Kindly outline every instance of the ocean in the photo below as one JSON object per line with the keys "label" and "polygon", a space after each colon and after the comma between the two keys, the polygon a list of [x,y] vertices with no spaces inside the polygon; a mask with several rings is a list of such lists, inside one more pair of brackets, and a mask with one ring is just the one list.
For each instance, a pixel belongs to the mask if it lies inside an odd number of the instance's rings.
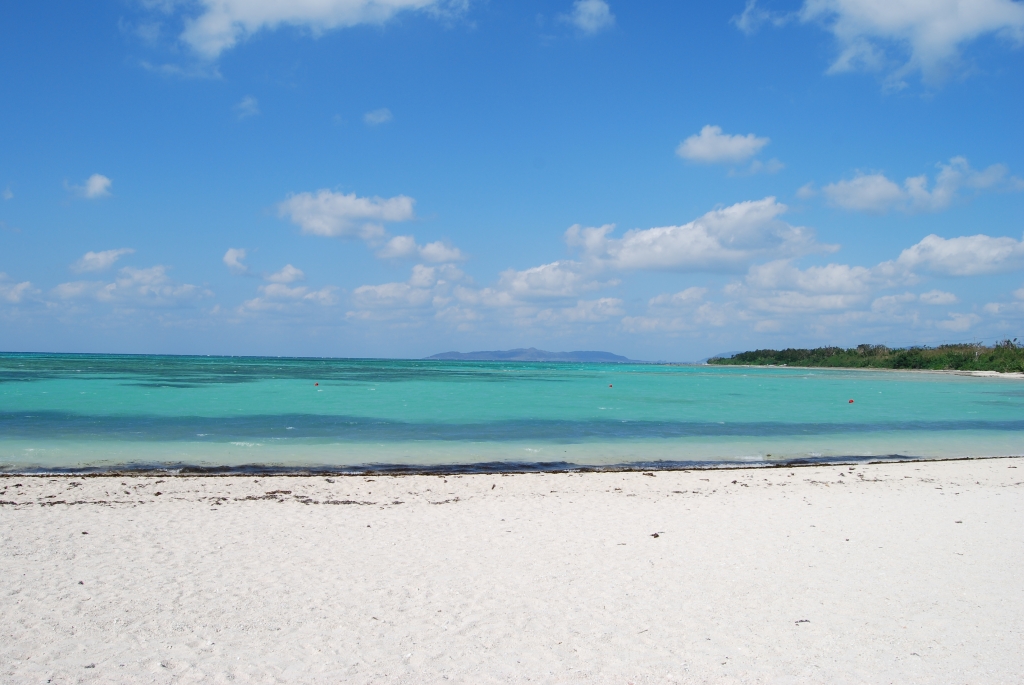
{"label": "ocean", "polygon": [[553,470],[594,467],[656,468],[867,459],[1024,455],[1024,380],[916,372],[619,364],[491,362],[122,355],[4,354],[0,358],[0,470],[10,472],[145,469],[292,471]]}

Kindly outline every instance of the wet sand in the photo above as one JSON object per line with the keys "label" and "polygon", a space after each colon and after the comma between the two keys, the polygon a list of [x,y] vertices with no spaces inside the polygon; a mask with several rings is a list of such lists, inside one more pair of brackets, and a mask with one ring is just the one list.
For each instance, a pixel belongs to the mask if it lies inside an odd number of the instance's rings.
{"label": "wet sand", "polygon": [[361,477],[0,477],[0,681],[7,683],[149,683],[236,682],[283,683],[617,683],[726,682],[775,683],[1017,683],[1024,665],[1024,458],[963,461],[675,472]]}

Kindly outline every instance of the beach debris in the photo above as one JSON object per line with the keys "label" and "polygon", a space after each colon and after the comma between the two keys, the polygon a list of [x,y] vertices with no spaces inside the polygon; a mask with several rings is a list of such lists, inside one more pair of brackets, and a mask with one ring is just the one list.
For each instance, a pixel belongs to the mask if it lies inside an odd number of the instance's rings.
{"label": "beach debris", "polygon": [[652,477],[656,477],[657,476],[653,473],[649,472],[645,472],[641,475]]}
{"label": "beach debris", "polygon": [[955,523],[960,524],[962,523],[962,520],[956,520]]}
{"label": "beach debris", "polygon": [[88,535],[88,532],[86,531],[82,531],[83,536],[84,535]]}
{"label": "beach debris", "polygon": [[496,485],[494,484],[493,483],[491,488],[492,490],[495,489]]}
{"label": "beach debris", "polygon": [[78,581],[79,586],[80,585],[84,585],[84,582],[82,581]]}
{"label": "beach debris", "polygon": [[656,532],[650,535],[653,538],[659,538],[661,533],[662,532]]}
{"label": "beach debris", "polygon": [[810,623],[810,621],[806,619],[800,619],[795,622],[796,624],[805,623]]}

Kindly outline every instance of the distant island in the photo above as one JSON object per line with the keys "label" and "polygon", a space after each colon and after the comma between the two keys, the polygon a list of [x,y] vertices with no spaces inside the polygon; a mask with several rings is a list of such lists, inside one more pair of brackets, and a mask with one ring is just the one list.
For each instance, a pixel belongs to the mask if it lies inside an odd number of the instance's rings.
{"label": "distant island", "polygon": [[479,351],[464,353],[452,351],[438,354],[424,358],[430,360],[490,361],[562,362],[617,363],[625,363],[633,361],[623,356],[601,351],[550,352],[531,347],[500,351]]}
{"label": "distant island", "polygon": [[706,363],[717,365],[764,365],[810,367],[952,370],[1013,372],[1024,372],[1024,346],[1015,339],[1007,339],[990,346],[975,344],[957,344],[926,347],[889,348],[883,345],[860,345],[855,348],[825,347],[810,349],[758,350],[711,358]]}

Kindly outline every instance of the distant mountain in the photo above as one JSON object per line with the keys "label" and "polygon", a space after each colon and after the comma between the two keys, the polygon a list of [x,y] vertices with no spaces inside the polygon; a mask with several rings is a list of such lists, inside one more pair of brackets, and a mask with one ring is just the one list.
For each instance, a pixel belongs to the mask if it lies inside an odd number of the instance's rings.
{"label": "distant mountain", "polygon": [[593,351],[550,352],[533,348],[520,348],[506,351],[480,351],[464,353],[454,351],[437,354],[426,358],[432,360],[494,361],[536,361],[540,362],[551,361],[561,362],[622,363],[633,361],[625,357],[607,352]]}

